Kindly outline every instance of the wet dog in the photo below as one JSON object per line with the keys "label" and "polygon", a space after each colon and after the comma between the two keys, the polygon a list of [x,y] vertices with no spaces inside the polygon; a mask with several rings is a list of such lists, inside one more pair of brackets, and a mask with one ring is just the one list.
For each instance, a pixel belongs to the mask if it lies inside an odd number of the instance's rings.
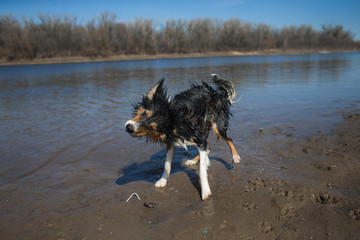
{"label": "wet dog", "polygon": [[189,89],[176,95],[171,100],[167,93],[167,89],[163,85],[164,79],[158,82],[148,93],[143,96],[141,101],[134,106],[134,117],[126,122],[125,127],[126,131],[133,137],[145,137],[147,140],[163,144],[167,149],[164,171],[160,179],[156,182],[155,187],[164,187],[170,174],[171,164],[175,146],[181,146],[185,148],[188,145],[196,146],[199,152],[198,156],[191,160],[187,160],[184,164],[188,166],[195,164],[200,160],[200,170],[199,170],[201,190],[201,196],[204,201],[207,198],[212,194],[208,183],[207,170],[210,165],[209,156],[208,158],[209,150],[207,140],[211,129],[220,138],[226,141],[230,149],[234,163],[239,163],[241,159],[234,146],[232,139],[227,136],[227,131],[231,114],[230,107],[235,96],[235,90],[233,84],[229,81],[221,78],[216,74],[212,74],[212,81],[215,86],[213,87],[203,81],[202,84],[192,84]]}

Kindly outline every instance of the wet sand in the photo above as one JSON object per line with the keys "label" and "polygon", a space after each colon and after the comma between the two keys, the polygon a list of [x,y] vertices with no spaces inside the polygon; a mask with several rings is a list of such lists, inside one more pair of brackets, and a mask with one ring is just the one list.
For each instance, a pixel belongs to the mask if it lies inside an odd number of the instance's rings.
{"label": "wet sand", "polygon": [[[134,153],[129,145],[110,153],[105,147],[94,154],[99,160],[119,155],[125,158],[134,158],[135,163],[125,168],[116,169],[109,174],[101,164],[80,165],[71,169],[59,167],[58,172],[51,173],[58,182],[47,182],[48,176],[44,173],[38,175],[36,180],[24,180],[19,184],[7,184],[1,186],[0,200],[0,239],[7,239],[359,239],[360,229],[360,109],[356,106],[350,111],[342,111],[343,119],[328,133],[318,132],[312,136],[304,138],[297,136],[295,126],[277,126],[253,130],[250,139],[235,142],[242,159],[240,164],[232,165],[226,144],[211,137],[211,166],[209,172],[209,179],[213,194],[207,201],[201,201],[199,191],[198,166],[186,167],[181,163],[195,154],[194,149],[190,149],[190,154],[180,148],[176,150],[172,174],[166,187],[162,189],[155,189],[154,184],[162,173],[162,161],[166,153],[160,148],[146,145],[142,151]],[[135,196],[126,202],[133,191],[139,195],[140,201]],[[144,206],[145,202],[151,203],[152,208]]]}

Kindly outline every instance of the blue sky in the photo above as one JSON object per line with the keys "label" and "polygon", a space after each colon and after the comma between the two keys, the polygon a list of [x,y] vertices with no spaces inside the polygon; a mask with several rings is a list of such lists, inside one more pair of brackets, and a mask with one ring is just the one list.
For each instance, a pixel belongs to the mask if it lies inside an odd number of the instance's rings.
{"label": "blue sky", "polygon": [[51,15],[61,15],[78,16],[78,23],[84,23],[99,16],[101,12],[106,12],[115,13],[118,21],[124,21],[128,22],[132,21],[137,17],[148,19],[152,19],[157,22],[161,23],[168,19],[184,19],[184,20],[207,17],[225,20],[235,17],[243,21],[255,23],[265,23],[277,28],[285,26],[294,25],[299,26],[303,24],[311,24],[316,30],[320,30],[322,24],[343,25],[346,30],[349,30],[355,34],[355,39],[360,40],[360,0],[251,0],[178,0],[177,1],[165,0],[80,0],[0,0],[0,14],[5,14],[10,13],[17,17],[31,17],[36,18],[38,13],[48,13]]}

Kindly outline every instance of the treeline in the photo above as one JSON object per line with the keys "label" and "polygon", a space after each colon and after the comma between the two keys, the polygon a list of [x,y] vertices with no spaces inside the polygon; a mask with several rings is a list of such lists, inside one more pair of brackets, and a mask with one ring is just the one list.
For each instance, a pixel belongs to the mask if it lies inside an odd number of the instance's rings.
{"label": "treeline", "polygon": [[309,25],[283,27],[281,30],[266,24],[258,24],[243,22],[236,18],[224,21],[222,20],[206,18],[190,20],[168,20],[164,23],[158,23],[148,19],[136,19],[132,22],[117,22],[115,14],[103,13],[95,20],[91,20],[84,24],[79,24],[76,17],[60,16],[52,16],[45,14],[39,14],[37,19],[27,18],[19,19],[10,14],[0,16],[0,58],[9,60],[60,57],[73,56],[102,57],[115,55],[144,54],[201,53],[223,51],[246,51],[276,49],[351,49],[360,47],[359,41],[355,41],[352,33],[346,30],[340,25],[323,25],[320,31],[315,30]]}

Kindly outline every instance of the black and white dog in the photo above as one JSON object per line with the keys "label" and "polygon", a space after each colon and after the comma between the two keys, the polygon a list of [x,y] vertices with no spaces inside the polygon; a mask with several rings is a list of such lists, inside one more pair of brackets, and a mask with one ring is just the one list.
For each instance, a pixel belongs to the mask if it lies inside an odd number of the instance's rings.
{"label": "black and white dog", "polygon": [[239,163],[241,159],[237,152],[231,139],[227,135],[230,114],[230,107],[235,96],[235,91],[232,82],[221,78],[216,74],[212,74],[212,78],[215,88],[204,82],[200,85],[192,83],[191,88],[174,96],[171,100],[167,94],[167,89],[163,87],[164,79],[160,81],[145,95],[139,103],[134,106],[134,117],[125,124],[126,131],[133,137],[144,137],[148,140],[163,144],[167,149],[164,171],[161,178],[156,182],[155,187],[164,187],[170,174],[171,164],[175,146],[181,146],[186,148],[187,145],[192,145],[197,147],[199,151],[199,155],[193,159],[185,162],[187,166],[195,164],[200,160],[200,174],[201,196],[204,201],[207,198],[212,194],[208,183],[207,170],[210,163],[208,155],[209,151],[207,140],[211,129],[220,138],[226,141],[230,149],[234,163]]}

